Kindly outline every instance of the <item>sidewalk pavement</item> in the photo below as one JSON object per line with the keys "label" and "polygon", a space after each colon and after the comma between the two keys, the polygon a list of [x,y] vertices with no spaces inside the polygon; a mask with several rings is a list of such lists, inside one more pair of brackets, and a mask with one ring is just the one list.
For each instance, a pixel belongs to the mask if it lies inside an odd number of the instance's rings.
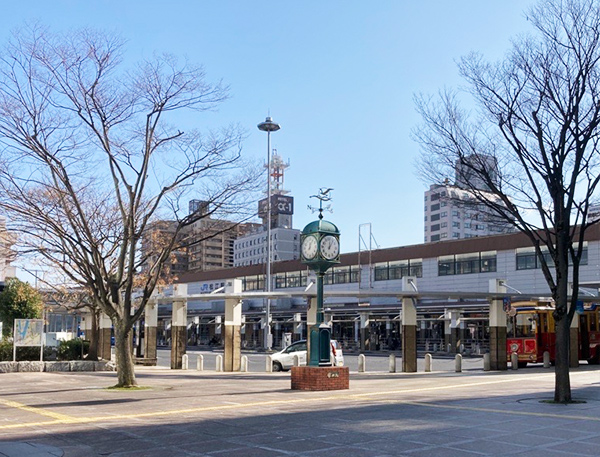
{"label": "sidewalk pavement", "polygon": [[350,390],[322,392],[291,391],[290,373],[225,373],[169,370],[155,367],[136,368],[139,384],[148,388],[134,391],[109,390],[116,380],[115,373],[7,373],[0,376],[0,456],[19,457],[84,457],[96,456],[129,457],[187,456],[248,457],[382,457],[393,456],[432,457],[517,455],[523,457],[600,456],[600,367],[583,365],[571,372],[572,396],[581,403],[562,405],[545,402],[553,397],[554,373],[551,369],[533,368],[505,372],[361,373],[351,372]]}

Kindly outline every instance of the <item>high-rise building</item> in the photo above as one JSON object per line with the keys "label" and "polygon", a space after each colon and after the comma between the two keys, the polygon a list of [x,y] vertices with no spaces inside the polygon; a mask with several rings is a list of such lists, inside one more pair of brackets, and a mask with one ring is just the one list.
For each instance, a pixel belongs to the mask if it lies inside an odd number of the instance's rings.
{"label": "high-rise building", "polygon": [[[456,162],[455,170],[455,183],[451,184],[448,179],[442,184],[434,184],[425,192],[424,201],[424,242],[433,242],[451,239],[460,239],[514,232],[513,225],[493,212],[490,208],[475,197],[473,189],[477,189],[478,195],[499,203],[500,199],[495,195],[489,192],[490,186],[486,179],[497,185],[499,176],[497,162],[494,157],[483,155],[473,155]],[[485,179],[476,170],[486,168]]]}
{"label": "high-rise building", "polygon": [[[203,271],[233,267],[233,245],[235,238],[257,229],[261,225],[254,223],[241,223],[211,218],[209,214],[209,202],[194,199],[188,203],[190,214],[199,213],[199,219],[182,230],[179,236],[179,248],[172,252],[170,258],[163,267],[163,276],[168,277],[176,277],[182,273],[190,271]],[[173,238],[177,225],[177,221],[157,221],[152,226],[142,241],[142,254],[148,257],[144,263],[144,271],[150,268],[166,242]]]}

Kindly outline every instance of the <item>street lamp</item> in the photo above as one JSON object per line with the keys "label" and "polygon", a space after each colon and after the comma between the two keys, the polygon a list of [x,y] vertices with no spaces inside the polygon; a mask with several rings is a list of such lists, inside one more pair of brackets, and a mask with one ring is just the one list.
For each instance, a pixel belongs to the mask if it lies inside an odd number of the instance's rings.
{"label": "street lamp", "polygon": [[[267,116],[265,121],[257,125],[258,129],[267,132],[267,258],[266,281],[266,289],[267,293],[271,292],[271,175],[271,143],[270,138],[271,132],[279,131],[280,125],[272,121],[271,117]],[[264,337],[264,345],[266,349],[271,349],[272,344],[270,318],[270,297],[267,297],[266,308],[266,319]]]}

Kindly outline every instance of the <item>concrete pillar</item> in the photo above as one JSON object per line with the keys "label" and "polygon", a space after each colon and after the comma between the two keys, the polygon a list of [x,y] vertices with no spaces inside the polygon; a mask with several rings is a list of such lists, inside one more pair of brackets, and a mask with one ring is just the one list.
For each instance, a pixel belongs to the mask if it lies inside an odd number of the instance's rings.
{"label": "concrete pillar", "polygon": [[80,327],[82,332],[83,330],[83,339],[88,341],[91,339],[91,335],[93,322],[92,314],[90,313],[83,313],[81,316],[81,320]]}
{"label": "concrete pillar", "polygon": [[182,356],[186,353],[187,337],[187,284],[176,284],[174,287],[174,294],[172,308],[171,343],[171,369],[182,369]]}
{"label": "concrete pillar", "polygon": [[370,327],[369,312],[360,313],[360,351],[367,351],[371,349],[370,344]]}
{"label": "concrete pillar", "polygon": [[[490,335],[490,370],[507,370],[507,321],[502,299],[494,299],[490,301],[489,323]],[[489,291],[492,293],[506,293],[506,288],[503,284],[504,280],[493,279],[489,281]]]}
{"label": "concrete pillar", "polygon": [[[225,318],[224,341],[224,372],[240,371],[241,365],[241,335],[240,330],[242,322],[242,302],[241,298],[229,298],[225,300]],[[237,294],[242,292],[242,282],[239,278],[226,281],[225,290],[225,294]]]}
{"label": "concrete pillar", "polygon": [[101,313],[99,320],[99,332],[98,353],[98,357],[105,360],[111,360],[111,336],[112,322],[108,315]]}
{"label": "concrete pillar", "polygon": [[460,353],[460,347],[462,343],[461,326],[461,318],[462,310],[452,310],[449,312],[450,316],[450,346],[451,348],[450,353],[455,354]]}
{"label": "concrete pillar", "polygon": [[292,340],[293,342],[301,340],[303,335],[303,328],[302,315],[299,313],[295,313],[294,316],[294,331],[292,336]]}
{"label": "concrete pillar", "polygon": [[[158,303],[154,300],[149,300],[144,311],[145,315],[144,320],[144,359],[157,360],[157,337],[158,315]],[[155,361],[152,365],[156,365]]]}
{"label": "concrete pillar", "polygon": [[[402,372],[417,372],[417,346],[416,342],[417,324],[416,300],[409,298],[402,298]],[[402,290],[405,292],[414,292],[416,285],[416,277],[402,277]]]}
{"label": "concrete pillar", "polygon": [[450,315],[450,311],[446,309],[444,311],[444,344],[443,349],[442,347],[443,352],[447,352],[449,347],[451,347],[451,338]]}

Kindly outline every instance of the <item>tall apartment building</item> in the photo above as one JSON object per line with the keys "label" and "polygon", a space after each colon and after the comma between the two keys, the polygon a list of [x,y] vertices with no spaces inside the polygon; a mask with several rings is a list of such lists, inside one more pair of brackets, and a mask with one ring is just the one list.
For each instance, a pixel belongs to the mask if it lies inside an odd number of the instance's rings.
{"label": "tall apartment building", "polygon": [[260,200],[258,206],[258,214],[262,221],[260,227],[244,236],[240,236],[234,243],[234,266],[241,266],[261,264],[267,264],[267,227],[270,222],[271,261],[294,260],[299,258],[300,240],[300,230],[292,229],[294,205],[293,197],[286,195],[290,192],[283,188],[284,172],[290,165],[285,163],[278,154],[274,151],[271,161],[271,168],[269,172],[269,178],[271,182],[270,209],[270,218],[268,214],[268,202],[267,198]]}
{"label": "tall apartment building", "polygon": [[[229,221],[203,217],[186,229],[185,238],[188,245],[187,252],[188,271],[202,271],[234,267],[234,244],[235,240],[258,228],[261,224],[247,223],[240,224]],[[192,200],[191,205],[197,202]]]}
{"label": "tall apartment building", "polygon": [[[180,234],[182,247],[172,252],[170,260],[165,265],[163,275],[168,276],[177,276],[184,272],[213,270],[232,267],[234,254],[233,249],[234,240],[238,237],[257,229],[261,225],[256,223],[246,223],[240,224],[230,221],[211,218],[208,214],[208,203],[200,200],[192,200],[189,204],[190,213],[200,212],[201,218],[197,221],[184,229]],[[174,221],[159,221],[154,223],[142,242],[142,254],[149,256],[144,265],[144,269],[148,269],[156,258],[155,252],[159,250],[164,242],[165,237],[172,237],[178,224]]]}
{"label": "tall apartment building", "polygon": [[[455,165],[455,183],[451,185],[448,180],[442,184],[431,185],[424,195],[424,242],[434,242],[452,239],[460,239],[514,232],[512,225],[501,219],[483,204],[478,202],[469,188],[480,189],[482,195],[488,195],[490,200],[499,200],[494,194],[484,192],[490,188],[482,179],[472,172],[467,159]],[[480,156],[471,159],[480,162],[489,168],[488,172],[492,179],[497,179],[498,173],[496,160],[489,156]]]}

